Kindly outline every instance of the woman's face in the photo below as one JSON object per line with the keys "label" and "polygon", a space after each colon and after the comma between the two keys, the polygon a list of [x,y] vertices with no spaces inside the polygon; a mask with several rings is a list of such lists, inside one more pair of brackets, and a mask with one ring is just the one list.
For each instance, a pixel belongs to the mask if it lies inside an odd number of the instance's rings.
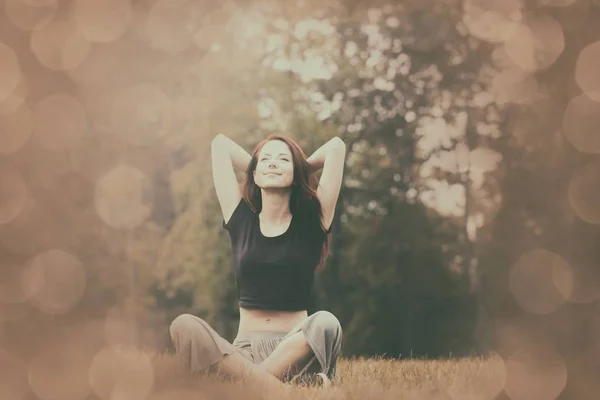
{"label": "woman's face", "polygon": [[257,185],[263,189],[276,188],[286,188],[292,185],[294,178],[294,166],[291,152],[288,146],[285,142],[278,140],[271,140],[263,146],[258,155],[257,164],[254,173],[254,180]]}

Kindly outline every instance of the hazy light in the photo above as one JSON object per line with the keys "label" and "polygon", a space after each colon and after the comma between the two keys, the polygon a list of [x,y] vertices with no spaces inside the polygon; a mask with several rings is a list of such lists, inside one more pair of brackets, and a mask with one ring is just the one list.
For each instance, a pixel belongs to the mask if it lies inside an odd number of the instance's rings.
{"label": "hazy light", "polygon": [[[504,46],[495,46],[491,54],[491,59],[496,70],[504,71],[507,70],[514,70],[523,73],[523,70],[516,65],[514,63],[510,57],[507,53]],[[497,73],[495,71],[494,75]]]}
{"label": "hazy light", "polygon": [[600,224],[600,162],[594,161],[580,167],[571,178],[568,189],[568,197],[570,205],[580,218],[586,222]]}
{"label": "hazy light", "polygon": [[27,376],[27,368],[25,363],[20,359],[3,348],[0,348],[0,398],[14,400],[24,400],[29,390],[29,386]]}
{"label": "hazy light", "polygon": [[148,84],[141,84],[127,89],[117,95],[111,110],[111,119],[113,132],[134,145],[148,145],[153,143],[164,135],[170,130],[172,121],[172,106],[169,98],[155,86]]}
{"label": "hazy light", "polygon": [[562,126],[564,135],[575,148],[584,153],[600,153],[600,135],[598,128],[600,125],[600,103],[583,94],[572,99],[567,105],[564,116]]}
{"label": "hazy light", "polygon": [[104,222],[113,227],[119,229],[129,229],[137,227],[147,219],[151,212],[152,206],[152,189],[150,179],[140,171],[134,168],[126,166],[119,166],[110,171],[97,182],[95,196],[95,204],[97,212]]}
{"label": "hazy light", "polygon": [[28,196],[22,211],[6,225],[9,229],[0,229],[0,245],[9,249],[16,254],[29,254],[26,249],[31,249],[31,241],[25,241],[19,240],[19,237],[31,222],[35,201],[32,196]]}
{"label": "hazy light", "polygon": [[70,78],[78,84],[97,84],[102,86],[107,82],[110,73],[114,71],[117,64],[120,60],[115,50],[115,46],[111,44],[96,44],[86,58],[77,66],[67,72]]}
{"label": "hazy light", "polygon": [[85,400],[89,395],[91,390],[87,377],[87,371],[90,361],[86,355],[76,348],[72,349],[65,346],[47,346],[31,363],[29,370],[29,382],[32,389],[39,399],[44,400]]}
{"label": "hazy light", "polygon": [[502,161],[502,155],[496,151],[486,147],[478,147],[470,151],[469,155],[471,166],[480,170],[487,172],[495,170],[500,162]]}
{"label": "hazy light", "polygon": [[34,5],[29,5],[26,3],[32,3],[31,1],[17,0],[5,0],[5,11],[7,16],[12,23],[20,29],[28,31],[40,29],[46,26],[53,18],[58,8],[58,0],[48,1],[44,1],[48,4]]}
{"label": "hazy light", "polygon": [[130,400],[142,400],[146,398],[150,392],[154,382],[154,373],[152,363],[148,356],[142,353],[129,352],[125,350],[119,350],[113,347],[108,347],[99,352],[94,358],[91,366],[89,370],[89,381],[95,393],[103,400],[125,399]]}
{"label": "hazy light", "polygon": [[[569,397],[573,399],[594,399],[600,391],[600,381],[597,374],[598,360],[600,357],[600,344],[598,341],[600,331],[597,329],[591,329],[589,338],[595,338],[595,343],[593,343],[584,351],[580,352],[580,355],[573,360],[569,360],[568,381],[568,389]],[[597,316],[594,321],[597,326]]]}
{"label": "hazy light", "polygon": [[600,299],[600,276],[598,273],[596,268],[592,265],[591,266],[586,264],[585,267],[579,266],[577,268],[573,268],[574,280],[574,287],[569,300],[574,303],[592,303]]}
{"label": "hazy light", "polygon": [[[120,88],[108,84],[104,85],[100,82],[93,85],[85,83],[80,84],[80,91],[79,96],[85,108],[91,131],[98,134],[112,134],[111,125],[111,110],[113,106],[115,97],[115,91]],[[74,74],[71,78],[77,79]],[[99,45],[94,46],[98,47]]]}
{"label": "hazy light", "polygon": [[[169,390],[158,393],[153,393],[147,400],[206,400],[208,397],[204,394],[194,390],[178,389],[173,390]],[[239,395],[239,393],[231,392],[231,399]],[[223,396],[223,398],[230,398],[230,396]],[[229,387],[225,386],[222,388],[225,389]],[[233,391],[237,388],[232,387]],[[221,390],[220,393],[225,394]]]}
{"label": "hazy light", "polygon": [[18,0],[22,3],[29,6],[34,7],[41,7],[48,6],[54,4],[58,2],[58,0]]}
{"label": "hazy light", "polygon": [[49,212],[46,206],[38,200],[29,196],[25,204],[23,211],[15,218],[7,224],[6,229],[0,230],[0,242],[4,248],[10,249],[10,251],[16,254],[28,256],[36,255],[41,249],[46,248],[56,239],[52,234],[53,227],[49,222]]}
{"label": "hazy light", "polygon": [[527,311],[536,314],[548,314],[558,309],[571,294],[573,286],[573,277],[569,264],[559,256],[546,250],[537,249],[523,255],[512,268],[510,274],[510,290],[518,304]]}
{"label": "hazy light", "polygon": [[0,322],[12,322],[22,320],[29,317],[34,310],[32,306],[28,303],[8,303],[0,302]]}
{"label": "hazy light", "polygon": [[454,400],[476,399],[481,400],[493,400],[501,392],[505,385],[506,379],[506,373],[504,361],[498,354],[492,352],[479,366],[478,370],[458,374],[450,386],[446,391]]}
{"label": "hazy light", "polygon": [[433,181],[429,183],[429,189],[422,192],[420,198],[423,203],[429,207],[434,209],[442,215],[447,216],[462,216],[464,212],[465,190],[464,185],[458,184],[448,184],[448,182],[442,181]]}
{"label": "hazy light", "polygon": [[510,37],[515,31],[519,23],[523,18],[521,1],[517,0],[466,0],[464,7],[464,12],[463,21],[471,35],[483,40],[496,43],[502,42]]}
{"label": "hazy light", "polygon": [[549,353],[541,355],[531,354],[527,354],[528,350],[524,351],[508,359],[505,364],[507,373],[506,383],[504,388],[509,395],[514,400],[553,400],[557,398],[566,386],[567,380],[567,370],[564,362],[558,354],[553,354]]}
{"label": "hazy light", "polygon": [[19,61],[15,52],[8,46],[1,42],[0,43],[0,99],[3,99],[10,95],[15,89],[21,80],[21,71]]}
{"label": "hazy light", "polygon": [[600,41],[598,41],[585,47],[579,54],[576,64],[575,77],[577,83],[582,90],[591,98],[600,102],[600,78],[597,73],[600,69]]}
{"label": "hazy light", "polygon": [[85,134],[87,129],[87,121],[84,108],[78,100],[66,94],[60,93],[48,96],[37,104],[34,110],[35,130],[34,139],[43,147],[50,150],[61,150],[68,149],[74,146],[79,138]]}
{"label": "hazy light", "polygon": [[508,69],[494,75],[492,80],[491,91],[494,96],[496,101],[500,104],[512,103],[517,104],[528,104],[532,102],[534,97],[538,92],[538,84],[535,77],[517,69]]}
{"label": "hazy light", "polygon": [[529,21],[525,24],[520,24],[512,36],[504,43],[506,52],[513,62],[525,71],[534,71],[546,69],[555,62],[563,51],[565,46],[564,37],[561,25],[555,20],[546,16]]}
{"label": "hazy light", "polygon": [[123,35],[131,22],[132,14],[132,6],[130,0],[76,0],[74,4],[74,18],[82,32],[90,41],[97,42],[108,42],[116,40]]}
{"label": "hazy light", "polygon": [[114,306],[107,313],[104,327],[105,331],[105,337],[108,344],[113,345],[135,345],[135,339],[136,325],[131,313],[126,309],[120,306]]}
{"label": "hazy light", "polygon": [[13,153],[19,150],[28,140],[33,130],[32,112],[24,103],[23,105],[10,114],[0,114],[0,155]]}
{"label": "hazy light", "polygon": [[29,158],[28,163],[31,167],[27,176],[29,185],[34,188],[43,188],[49,190],[56,190],[56,184],[65,178],[65,175],[70,173],[72,169],[65,153],[61,151],[55,152],[40,152],[37,156],[30,153],[26,154]]}
{"label": "hazy light", "polygon": [[0,224],[8,223],[18,216],[24,210],[29,194],[27,185],[21,173],[13,166],[7,163],[2,163],[0,166]]}
{"label": "hazy light", "polygon": [[[483,184],[477,184],[472,171],[471,174],[471,179],[473,183],[470,193],[472,200],[469,212],[473,218],[477,228],[480,228],[491,223],[496,216],[503,202],[502,190],[499,186],[498,182],[493,179],[489,179]],[[481,182],[485,181],[481,178]]]}
{"label": "hazy light", "polygon": [[17,86],[14,91],[5,97],[0,99],[0,115],[6,115],[11,114],[17,111],[19,107],[23,106],[26,97],[27,97],[29,89],[27,81],[24,75],[21,75],[21,78]]}
{"label": "hazy light", "polygon": [[63,20],[54,19],[47,25],[40,29],[33,32],[31,36],[31,50],[40,62],[46,67],[52,70],[62,71],[71,69],[79,65],[87,56],[90,51],[90,43],[86,37],[80,32],[75,23]]}
{"label": "hazy light", "polygon": [[576,0],[538,0],[539,5],[545,6],[558,7],[565,7],[573,4]]}
{"label": "hazy light", "polygon": [[41,311],[50,314],[63,314],[75,307],[83,296],[86,286],[86,277],[82,265],[76,257],[60,249],[52,249],[38,255],[31,260],[23,279],[23,290],[30,298],[30,302]]}
{"label": "hazy light", "polygon": [[145,27],[146,33],[151,45],[163,51],[174,53],[181,52],[185,50],[194,43],[194,39],[195,33],[199,31],[205,22],[205,3],[188,0],[158,0],[152,7],[148,13]]}
{"label": "hazy light", "polygon": [[4,263],[0,265],[0,302],[13,303],[15,304],[24,302],[28,300],[28,295],[23,291],[22,283],[24,268],[23,266],[15,264],[8,264]]}
{"label": "hazy light", "polygon": [[70,155],[69,159],[74,170],[87,180],[94,182],[114,168],[118,166],[120,157],[123,152],[124,145],[118,137],[111,135],[86,135],[80,139],[76,145],[70,151]]}

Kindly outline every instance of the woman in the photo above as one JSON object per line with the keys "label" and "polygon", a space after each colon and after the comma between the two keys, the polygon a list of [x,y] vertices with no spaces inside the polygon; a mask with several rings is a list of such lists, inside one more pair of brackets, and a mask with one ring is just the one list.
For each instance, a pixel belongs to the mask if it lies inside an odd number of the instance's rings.
{"label": "woman", "polygon": [[[188,314],[177,317],[171,325],[170,332],[182,367],[192,372],[215,368],[233,375],[248,375],[258,381],[274,384],[293,379],[317,376],[321,384],[328,384],[335,374],[337,360],[341,347],[342,331],[337,318],[327,311],[320,311],[308,316],[307,305],[315,271],[322,268],[329,249],[331,225],[341,185],[346,151],[344,142],[337,137],[330,140],[307,159],[300,147],[290,138],[273,134],[257,145],[251,156],[226,136],[219,134],[212,141],[212,159],[213,179],[223,216],[223,227],[228,230],[231,239],[239,301],[240,319],[237,337],[231,344],[220,336],[202,319]],[[324,168],[316,191],[310,187],[312,173]],[[234,169],[246,172],[242,190],[238,184]]]}

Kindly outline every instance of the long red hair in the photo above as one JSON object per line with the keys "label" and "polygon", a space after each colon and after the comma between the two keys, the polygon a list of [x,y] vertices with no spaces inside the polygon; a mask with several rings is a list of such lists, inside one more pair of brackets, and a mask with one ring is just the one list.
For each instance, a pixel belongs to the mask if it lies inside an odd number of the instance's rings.
{"label": "long red hair", "polygon": [[[310,168],[305,154],[299,145],[293,140],[288,137],[278,134],[272,134],[257,144],[252,153],[252,157],[247,169],[245,177],[242,185],[243,196],[258,213],[262,208],[262,201],[261,190],[254,180],[254,172],[256,168],[258,160],[258,156],[264,145],[268,142],[274,140],[278,140],[287,144],[291,152],[293,161],[294,175],[289,204],[292,215],[297,215],[301,211],[304,216],[317,218],[322,229],[326,230],[322,223],[322,209],[321,204],[317,196],[316,188],[318,183],[316,179],[310,172]],[[327,234],[322,247],[320,260],[315,270],[319,272],[324,269],[326,260],[330,252],[331,244],[331,232]]]}

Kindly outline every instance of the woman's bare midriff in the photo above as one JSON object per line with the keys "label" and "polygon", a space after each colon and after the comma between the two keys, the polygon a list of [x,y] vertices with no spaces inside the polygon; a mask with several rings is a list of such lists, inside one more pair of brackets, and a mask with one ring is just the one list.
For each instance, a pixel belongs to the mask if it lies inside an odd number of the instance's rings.
{"label": "woman's bare midriff", "polygon": [[251,332],[288,332],[309,316],[306,310],[298,311],[284,311],[264,310],[240,308],[240,320],[237,337],[244,337]]}

